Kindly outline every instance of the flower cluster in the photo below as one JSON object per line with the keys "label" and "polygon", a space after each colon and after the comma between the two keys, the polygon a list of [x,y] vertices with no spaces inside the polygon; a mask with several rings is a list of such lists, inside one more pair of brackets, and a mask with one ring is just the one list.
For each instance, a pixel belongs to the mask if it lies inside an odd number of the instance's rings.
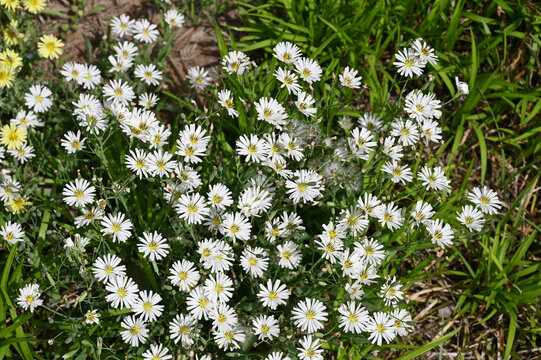
{"label": "flower cluster", "polygon": [[[414,325],[406,305],[405,282],[394,273],[387,275],[391,247],[399,236],[409,243],[448,248],[459,235],[482,231],[487,215],[495,215],[502,206],[497,194],[486,187],[471,190],[461,210],[455,203],[451,219],[440,203],[454,192],[446,169],[420,155],[418,149],[431,149],[442,141],[443,103],[432,93],[413,88],[391,114],[384,111],[360,114],[356,124],[344,115],[336,126],[322,124],[326,104],[319,89],[331,86],[349,95],[362,87],[359,71],[346,66],[338,76],[325,75],[324,69],[292,42],[279,42],[272,50],[276,70],[267,76],[271,92],[247,94],[241,86],[266,75],[241,51],[230,51],[221,61],[224,77],[215,90],[216,106],[182,116],[181,122],[160,120],[158,88],[168,74],[162,63],[150,63],[148,46],[161,40],[159,27],[145,19],[135,20],[124,14],[111,20],[112,39],[101,70],[97,65],[67,62],[59,72],[74,94],[66,103],[72,122],[59,137],[59,147],[68,165],[59,174],[62,204],[55,204],[65,218],[68,236],[55,229],[63,238],[65,251],[81,260],[80,275],[92,277],[88,290],[91,306],[85,303],[80,322],[101,329],[105,318],[117,316],[121,339],[146,359],[170,359],[176,349],[192,349],[198,359],[209,360],[215,354],[254,347],[255,338],[272,350],[265,359],[283,360],[293,353],[300,359],[319,360],[325,358],[324,333],[354,334],[379,347],[409,333]],[[35,83],[25,95],[25,107],[0,131],[0,142],[14,158],[13,167],[30,166],[33,153],[26,134],[43,124],[37,116],[46,116],[56,96],[45,85]],[[11,246],[22,246],[29,224],[14,216],[24,208],[23,187],[8,170],[2,171],[0,198],[14,214],[1,226],[0,235]],[[432,48],[419,39],[396,55],[398,74],[409,77],[421,76],[426,64],[439,61]],[[38,283],[22,286],[17,303],[30,313],[42,304]],[[213,82],[204,68],[192,68],[186,77],[191,86],[202,91]],[[185,18],[173,8],[165,12],[163,24],[169,29],[182,26]],[[55,58],[59,47],[43,43],[41,56]],[[218,132],[220,118],[232,126]]]}

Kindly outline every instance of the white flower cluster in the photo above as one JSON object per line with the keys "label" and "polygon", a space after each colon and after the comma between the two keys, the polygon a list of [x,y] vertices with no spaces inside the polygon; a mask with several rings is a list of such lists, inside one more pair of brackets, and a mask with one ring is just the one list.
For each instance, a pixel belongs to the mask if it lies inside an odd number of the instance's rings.
{"label": "white flower cluster", "polygon": [[[111,47],[109,74],[117,79],[106,80],[94,65],[65,63],[61,72],[67,82],[74,82],[82,91],[72,103],[77,129],[66,133],[60,144],[71,157],[97,155],[104,171],[114,171],[115,183],[107,188],[100,180],[80,177],[67,182],[62,191],[63,201],[72,209],[76,231],[84,232],[66,240],[66,248],[84,251],[87,244],[96,239],[108,245],[96,248],[91,271],[97,281],[103,284],[110,307],[134,312],[122,318],[122,339],[136,348],[158,334],[153,329],[175,305],[176,316],[166,319],[170,341],[185,347],[212,341],[225,351],[239,349],[249,334],[279,348],[278,337],[285,326],[300,334],[296,348],[300,359],[320,360],[325,357],[319,332],[329,331],[332,320],[345,333],[364,334],[371,343],[379,345],[407,334],[413,327],[410,314],[402,307],[405,295],[399,278],[379,276],[388,256],[382,234],[398,231],[425,231],[431,241],[442,248],[453,245],[454,232],[450,225],[437,218],[437,205],[415,199],[391,201],[394,187],[410,186],[443,195],[451,191],[451,183],[440,166],[409,165],[405,162],[420,144],[428,147],[441,141],[441,103],[433,95],[414,90],[407,95],[403,109],[409,119],[397,118],[387,121],[378,115],[367,113],[360,117],[356,128],[342,120],[346,134],[342,140],[327,139],[323,145],[295,133],[296,124],[316,119],[322,102],[314,98],[313,85],[325,80],[322,68],[315,60],[303,56],[298,46],[288,42],[277,43],[272,54],[281,63],[273,75],[277,82],[276,94],[257,98],[251,105],[227,88],[217,92],[218,103],[231,118],[249,114],[256,125],[235,140],[236,156],[226,160],[242,177],[220,177],[219,140],[205,118],[185,122],[178,132],[161,122],[152,108],[159,100],[155,94],[143,90],[160,85],[163,73],[153,64],[143,64],[140,45],[155,42],[159,35],[157,26],[144,19],[136,21],[123,14],[111,22],[112,31],[122,39]],[[371,178],[387,183],[378,194],[370,187],[333,205],[333,217],[314,238],[309,238],[308,219],[302,217],[324,206],[329,188],[322,166],[313,166],[315,146],[332,150],[337,172],[342,167],[356,168],[371,163]],[[135,183],[160,192],[164,200],[160,211],[168,215],[174,231],[151,229],[142,215],[130,219],[128,210],[120,211],[118,199],[133,189]],[[156,268],[165,266],[167,288],[143,291],[116,250],[132,246],[134,234],[144,227],[137,239],[136,250]],[[469,231],[481,231],[485,214],[494,214],[502,207],[495,191],[475,188],[457,218]],[[418,39],[412,47],[396,54],[398,73],[407,76],[420,75],[426,63],[436,64],[437,58],[432,49]],[[221,62],[224,71],[231,77],[247,76],[255,64],[241,51],[231,51]],[[329,301],[326,289],[307,284],[317,292],[306,294],[304,279],[299,274],[303,277],[330,274],[336,279],[340,296]],[[120,157],[122,169],[109,169],[102,144],[113,135],[126,147]],[[31,312],[42,304],[38,284],[22,287],[17,303]],[[51,94],[46,87],[32,86],[26,106],[39,113],[52,105],[45,101]],[[25,233],[19,223],[9,221],[1,227],[0,235],[11,245],[24,240]],[[16,200],[22,186],[5,173],[0,188],[0,197],[4,202]],[[358,71],[347,67],[337,78],[343,88],[357,89],[362,85]],[[212,83],[206,71],[194,67],[187,76],[192,86],[201,90]],[[160,343],[143,352],[145,359],[170,359],[169,348]],[[164,19],[168,26],[181,26],[185,19],[175,10],[169,10]],[[17,116],[17,126],[29,126],[37,121],[30,112]],[[89,309],[84,318],[87,324],[99,324],[100,312]],[[283,352],[271,352],[266,360],[290,359]],[[372,300],[382,304],[376,309],[363,301],[371,288]],[[181,304],[169,304],[170,295],[181,293]],[[253,299],[250,309],[243,308],[241,295]],[[190,244],[178,251],[177,240]],[[210,360],[206,354],[196,358]]]}

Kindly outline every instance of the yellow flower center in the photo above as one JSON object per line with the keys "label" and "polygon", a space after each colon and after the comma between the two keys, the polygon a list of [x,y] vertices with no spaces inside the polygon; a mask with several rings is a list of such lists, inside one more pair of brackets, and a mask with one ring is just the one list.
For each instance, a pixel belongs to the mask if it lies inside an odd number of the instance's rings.
{"label": "yellow flower center", "polygon": [[310,309],[307,313],[306,311],[306,319],[310,320],[314,320],[315,318],[315,312],[311,310]]}
{"label": "yellow flower center", "polygon": [[118,288],[117,295],[121,298],[123,298],[127,296],[127,294],[128,294],[126,289],[124,288],[120,288],[119,290]]}
{"label": "yellow flower center", "polygon": [[104,269],[105,273],[108,275],[109,275],[113,274],[114,270],[114,268],[112,266],[108,265],[106,265]]}

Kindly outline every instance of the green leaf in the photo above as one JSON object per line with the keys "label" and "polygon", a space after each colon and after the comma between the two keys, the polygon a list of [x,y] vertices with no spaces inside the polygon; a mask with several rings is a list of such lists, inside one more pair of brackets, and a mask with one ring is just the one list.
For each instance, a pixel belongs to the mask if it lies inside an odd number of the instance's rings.
{"label": "green leaf", "polygon": [[450,333],[445,335],[440,338],[429,343],[417,349],[402,356],[397,359],[399,360],[410,360],[416,358],[421,355],[439,345],[444,343],[446,341],[452,337],[461,330],[462,327],[459,327]]}
{"label": "green leaf", "polygon": [[477,124],[473,121],[472,120],[471,124],[477,136],[478,141],[479,143],[481,159],[481,184],[485,183],[484,182],[485,177],[487,168],[487,148],[484,136],[485,135]]}

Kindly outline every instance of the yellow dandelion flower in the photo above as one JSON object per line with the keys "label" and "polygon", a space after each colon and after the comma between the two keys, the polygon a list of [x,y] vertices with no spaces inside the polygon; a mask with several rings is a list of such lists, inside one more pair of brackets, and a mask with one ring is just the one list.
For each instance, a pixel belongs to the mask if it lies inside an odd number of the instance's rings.
{"label": "yellow dandelion flower", "polygon": [[24,206],[32,203],[26,201],[23,197],[19,195],[17,198],[6,203],[4,204],[9,208],[8,210],[15,214],[20,213],[18,212],[24,211]]}
{"label": "yellow dandelion flower", "polygon": [[24,9],[33,14],[35,14],[39,13],[43,11],[46,4],[46,0],[23,0]]}
{"label": "yellow dandelion flower", "polygon": [[12,123],[8,125],[4,125],[0,131],[0,142],[2,145],[6,145],[8,149],[17,149],[22,147],[26,141],[27,134],[26,129],[22,126],[17,127],[15,124]]}
{"label": "yellow dandelion flower", "polygon": [[14,70],[22,66],[22,59],[20,55],[16,52],[10,49],[6,49],[5,51],[1,52],[0,53],[0,66],[4,65],[13,69]]}
{"label": "yellow dandelion flower", "polygon": [[3,87],[11,88],[13,80],[14,80],[13,72],[12,68],[4,65],[5,64],[0,64],[0,88],[5,88]]}
{"label": "yellow dandelion flower", "polygon": [[55,59],[59,57],[62,53],[61,49],[64,45],[64,43],[55,37],[51,35],[43,35],[40,39],[38,46],[38,52],[41,57],[51,59]]}
{"label": "yellow dandelion flower", "polygon": [[13,11],[19,8],[19,0],[0,0],[0,4],[4,5],[5,6],[11,11]]}

